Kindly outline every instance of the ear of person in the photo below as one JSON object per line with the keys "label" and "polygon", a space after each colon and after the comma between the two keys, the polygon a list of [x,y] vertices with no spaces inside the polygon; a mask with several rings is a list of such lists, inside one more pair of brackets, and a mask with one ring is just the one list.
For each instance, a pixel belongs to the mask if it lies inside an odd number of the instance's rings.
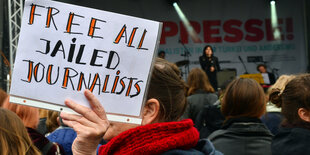
{"label": "ear of person", "polygon": [[140,125],[145,125],[149,124],[156,123],[159,121],[159,116],[160,104],[158,100],[153,98],[148,100],[147,100],[144,106],[143,111],[142,120],[142,124]]}
{"label": "ear of person", "polygon": [[298,114],[301,119],[307,122],[310,122],[310,111],[304,108],[299,108],[298,110]]}

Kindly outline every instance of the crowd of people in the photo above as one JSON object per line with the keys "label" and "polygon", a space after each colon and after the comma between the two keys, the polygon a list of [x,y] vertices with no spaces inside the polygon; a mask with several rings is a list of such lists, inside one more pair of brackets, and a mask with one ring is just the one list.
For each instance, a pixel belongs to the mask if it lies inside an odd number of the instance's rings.
{"label": "crowd of people", "polygon": [[310,153],[308,138],[310,138],[310,74],[290,75],[283,75],[265,92],[260,84],[253,79],[239,78],[227,81],[217,91],[213,73],[219,70],[219,66],[212,61],[218,61],[212,54],[212,47],[205,47],[205,54],[201,58],[201,63],[205,63],[207,67],[191,69],[186,82],[182,79],[180,70],[176,65],[161,58],[155,60],[144,106],[141,115],[142,121],[140,125],[108,121],[104,108],[97,99],[89,90],[85,90],[84,94],[90,105],[89,109],[70,100],[65,100],[65,105],[81,115],[78,115],[49,111],[32,107],[10,103],[8,99],[9,97],[4,91],[0,90],[0,154],[6,155],[13,154],[24,154],[31,155],[42,154],[52,155],[67,154],[82,155],[97,154],[101,155],[110,154],[175,154],[246,155],[298,155]]}

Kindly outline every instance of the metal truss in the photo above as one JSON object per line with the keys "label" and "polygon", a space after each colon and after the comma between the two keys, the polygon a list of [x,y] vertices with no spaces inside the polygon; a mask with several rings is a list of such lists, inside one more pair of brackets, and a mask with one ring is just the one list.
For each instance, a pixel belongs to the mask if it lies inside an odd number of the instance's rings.
{"label": "metal truss", "polygon": [[[23,0],[8,0],[8,11],[9,29],[9,45],[10,59],[9,57],[10,65],[10,77],[11,75],[13,70],[13,66],[15,58],[18,42],[21,26],[22,15],[23,11]],[[10,85],[10,81],[7,81],[7,85]]]}

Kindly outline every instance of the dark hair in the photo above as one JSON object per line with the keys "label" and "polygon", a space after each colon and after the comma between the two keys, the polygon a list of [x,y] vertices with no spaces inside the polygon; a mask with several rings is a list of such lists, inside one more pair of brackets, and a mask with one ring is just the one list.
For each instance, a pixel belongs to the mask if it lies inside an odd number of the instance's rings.
{"label": "dark hair", "polygon": [[241,117],[253,117],[258,118],[262,116],[265,112],[266,110],[266,105],[264,92],[261,86],[254,80],[252,79],[241,78],[233,80],[226,89],[223,99],[222,103],[221,110],[226,119]]}
{"label": "dark hair", "polygon": [[213,93],[215,92],[211,84],[210,83],[208,78],[206,74],[202,69],[198,68],[195,68],[191,70],[188,76],[187,85],[188,83],[189,89],[187,93],[188,96],[194,94],[195,92],[196,91],[200,89],[205,91],[209,93]]}
{"label": "dark hair", "polygon": [[165,54],[165,51],[159,51],[158,54],[159,57],[162,53]]}
{"label": "dark hair", "polygon": [[[272,92],[274,96],[272,96],[272,103],[279,105],[282,109],[282,113],[284,117],[284,121],[283,121],[282,125],[287,126],[298,127],[302,127],[309,128],[310,130],[310,123],[305,121],[300,118],[298,114],[298,110],[301,108],[305,108],[306,110],[310,110],[310,74],[303,74],[297,76],[289,82],[287,84],[285,87],[284,91],[282,93],[279,89]],[[279,97],[275,97],[276,94]]]}
{"label": "dark hair", "polygon": [[202,53],[203,51],[203,56],[206,57],[207,57],[205,53],[206,50],[209,46],[212,52],[211,57],[213,57],[213,53],[214,53],[213,49],[211,45],[206,45],[203,50]]}
{"label": "dark hair", "polygon": [[281,106],[282,102],[280,94],[281,90],[277,88],[276,89],[272,89],[270,94],[269,97],[269,101],[274,104],[277,106],[275,107],[281,108],[282,104]]}
{"label": "dark hair", "polygon": [[260,67],[265,67],[263,68],[267,69],[267,66],[264,64],[261,64],[257,65],[256,69],[258,72]]}
{"label": "dark hair", "polygon": [[165,60],[160,58],[156,58],[152,73],[152,74],[148,91],[147,99],[155,98],[159,101],[160,105],[160,121],[168,122],[171,121],[177,121],[183,114],[185,110],[186,106],[186,96],[185,98],[186,90],[186,83],[182,80],[180,71],[176,65]]}

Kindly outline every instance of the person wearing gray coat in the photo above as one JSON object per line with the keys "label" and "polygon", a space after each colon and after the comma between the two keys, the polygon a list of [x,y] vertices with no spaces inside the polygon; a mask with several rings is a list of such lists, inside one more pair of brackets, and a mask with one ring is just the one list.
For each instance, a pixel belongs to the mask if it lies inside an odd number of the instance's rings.
{"label": "person wearing gray coat", "polygon": [[198,68],[193,68],[190,72],[187,79],[188,88],[187,95],[187,106],[185,112],[182,117],[183,118],[191,118],[194,122],[198,114],[203,108],[206,105],[211,105],[217,101],[218,100],[218,96],[213,92],[215,92],[209,81],[209,80],[206,74],[202,69]]}
{"label": "person wearing gray coat", "polygon": [[233,81],[229,84],[223,97],[221,107],[221,111],[225,118],[224,124],[221,129],[213,132],[208,138],[214,145],[216,149],[220,151],[226,155],[271,155],[271,143],[273,136],[266,126],[263,124],[259,118],[264,114],[266,110],[266,106],[265,95],[262,88],[255,80],[251,79],[246,79],[240,78]]}
{"label": "person wearing gray coat", "polygon": [[187,107],[185,112],[183,116],[185,118],[189,118],[193,120],[194,121],[198,115],[199,112],[203,109],[205,105],[211,105],[217,101],[218,99],[217,95],[213,93],[210,93],[200,89],[201,90],[194,91],[196,92],[192,95],[187,97]]}

